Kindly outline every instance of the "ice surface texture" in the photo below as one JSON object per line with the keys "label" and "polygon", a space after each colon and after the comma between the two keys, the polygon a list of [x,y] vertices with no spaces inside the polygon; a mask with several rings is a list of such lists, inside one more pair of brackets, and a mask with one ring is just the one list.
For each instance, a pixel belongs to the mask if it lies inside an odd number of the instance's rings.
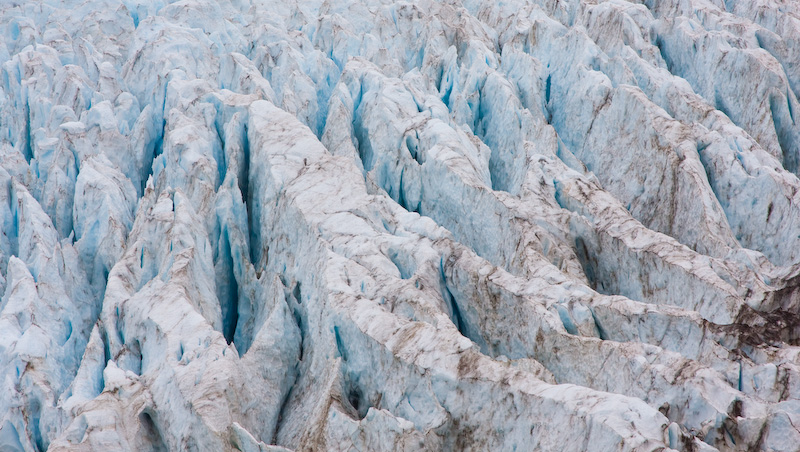
{"label": "ice surface texture", "polygon": [[444,0],[349,0],[3,0],[0,11],[0,451],[368,451],[797,450],[800,435],[800,2],[783,0]]}

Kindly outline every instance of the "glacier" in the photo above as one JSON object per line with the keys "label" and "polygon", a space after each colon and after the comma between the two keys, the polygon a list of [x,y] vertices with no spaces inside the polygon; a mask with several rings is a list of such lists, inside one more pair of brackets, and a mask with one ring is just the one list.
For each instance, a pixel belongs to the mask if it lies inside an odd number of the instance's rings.
{"label": "glacier", "polygon": [[4,0],[0,13],[0,451],[394,451],[443,450],[796,451],[800,445],[800,77],[800,3],[792,0],[364,0]]}

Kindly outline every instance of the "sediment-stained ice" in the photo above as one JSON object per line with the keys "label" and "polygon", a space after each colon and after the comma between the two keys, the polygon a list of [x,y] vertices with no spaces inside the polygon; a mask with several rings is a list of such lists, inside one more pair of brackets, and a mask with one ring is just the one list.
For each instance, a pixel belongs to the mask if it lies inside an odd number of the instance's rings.
{"label": "sediment-stained ice", "polygon": [[554,450],[796,451],[800,441],[800,238],[800,3],[787,0],[536,0],[356,1],[330,0],[9,0],[0,6],[0,451],[283,451]]}

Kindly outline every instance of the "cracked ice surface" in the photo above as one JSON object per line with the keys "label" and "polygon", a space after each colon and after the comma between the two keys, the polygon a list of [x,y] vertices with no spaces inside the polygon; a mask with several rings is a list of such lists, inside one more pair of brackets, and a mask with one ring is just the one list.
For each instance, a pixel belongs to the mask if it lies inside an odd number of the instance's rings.
{"label": "cracked ice surface", "polygon": [[800,440],[800,47],[800,3],[786,0],[534,0],[308,1],[234,0],[5,0],[0,12],[0,451],[569,450],[796,450]]}

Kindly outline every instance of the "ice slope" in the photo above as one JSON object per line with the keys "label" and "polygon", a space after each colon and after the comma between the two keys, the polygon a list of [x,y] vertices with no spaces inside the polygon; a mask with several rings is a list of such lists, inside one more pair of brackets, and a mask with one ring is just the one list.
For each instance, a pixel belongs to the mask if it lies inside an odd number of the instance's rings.
{"label": "ice slope", "polygon": [[9,0],[0,4],[0,451],[554,450],[795,450],[800,442],[800,175],[800,3],[786,0],[586,0],[422,1]]}

